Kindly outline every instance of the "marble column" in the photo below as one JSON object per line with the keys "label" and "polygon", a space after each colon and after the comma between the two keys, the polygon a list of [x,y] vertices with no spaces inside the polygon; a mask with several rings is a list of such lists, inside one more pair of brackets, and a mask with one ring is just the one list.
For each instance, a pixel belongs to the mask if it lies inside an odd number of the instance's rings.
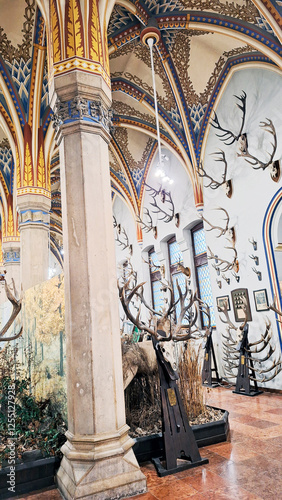
{"label": "marble column", "polygon": [[[10,285],[13,278],[17,291],[19,295],[21,290],[20,271],[20,241],[7,241],[2,244],[4,270],[6,271],[6,282]],[[8,300],[4,291],[4,287],[1,287],[1,297],[0,302],[4,302]]]}
{"label": "marble column", "polygon": [[20,268],[21,284],[24,291],[48,279],[49,261],[49,234],[50,216],[51,200],[45,196],[34,194],[26,194],[18,197],[17,202],[17,209],[19,213],[19,226],[21,246],[21,264]]}
{"label": "marble column", "polygon": [[57,98],[55,124],[61,125],[57,132],[57,139],[62,138],[60,149],[63,230],[65,285],[65,309],[66,331],[68,423],[67,440],[62,449],[64,455],[57,476],[58,487],[66,499],[78,498],[98,500],[121,498],[146,491],[146,480],[140,470],[132,449],[133,441],[129,436],[125,418],[117,288],[108,151],[110,118],[110,90],[101,77],[75,71],[67,75],[54,78]]}

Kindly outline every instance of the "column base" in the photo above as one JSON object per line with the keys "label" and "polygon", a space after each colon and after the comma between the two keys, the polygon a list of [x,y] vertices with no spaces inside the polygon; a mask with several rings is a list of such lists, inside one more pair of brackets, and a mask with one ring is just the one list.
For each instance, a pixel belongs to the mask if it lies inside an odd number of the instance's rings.
{"label": "column base", "polygon": [[[146,479],[140,469],[132,449],[132,439],[124,436],[117,440],[117,435],[111,437],[107,436],[96,437],[82,437],[81,440],[73,436],[68,431],[67,435],[69,439],[65,444],[62,449],[64,456],[57,474],[57,485],[63,497],[67,500],[81,499],[102,500],[113,500],[144,493],[146,490]],[[89,449],[90,440],[92,443],[92,450]]]}

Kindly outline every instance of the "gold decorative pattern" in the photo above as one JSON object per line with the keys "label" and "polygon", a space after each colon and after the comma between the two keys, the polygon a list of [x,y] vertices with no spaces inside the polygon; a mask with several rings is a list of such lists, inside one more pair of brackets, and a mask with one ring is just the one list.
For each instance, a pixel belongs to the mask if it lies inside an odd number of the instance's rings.
{"label": "gold decorative pattern", "polygon": [[[154,50],[154,68],[156,73],[161,78],[164,91],[165,97],[157,95],[158,102],[166,109],[170,109],[176,105],[161,59],[158,54]],[[137,59],[139,59],[151,69],[150,56],[149,48],[145,46],[139,41],[135,41],[127,44],[110,56],[110,59],[129,53],[133,53]],[[143,82],[141,78],[128,72],[123,73],[121,72],[112,73],[112,78],[119,77],[123,77],[128,80],[133,82],[141,88],[151,95],[153,95],[153,88],[145,82]]]}
{"label": "gold decorative pattern", "polygon": [[22,187],[24,188],[17,189],[17,196],[19,196],[29,194],[33,194],[37,195],[39,194],[44,196],[49,199],[51,198],[51,192],[46,189],[42,188],[34,187]]}
{"label": "gold decorative pattern", "polygon": [[51,23],[51,33],[53,49],[53,63],[59,62],[62,58],[62,51],[60,35],[60,31],[58,14],[57,5],[55,0],[50,0]]}
{"label": "gold decorative pattern", "polygon": [[[198,94],[195,91],[188,71],[190,63],[190,46],[191,36],[196,34],[190,30],[182,30],[175,38],[171,53],[171,57],[180,79],[182,85],[182,89],[185,97],[186,103],[191,107],[200,103],[202,105],[207,104],[213,90],[215,84],[226,61],[231,57],[257,50],[247,45],[242,47],[236,48],[222,54],[216,63],[213,71],[208,81],[205,89],[202,93]],[[197,34],[205,35],[205,32],[198,31]]]}
{"label": "gold decorative pattern", "polygon": [[67,0],[66,5],[66,57],[70,58],[74,56],[81,57],[85,57],[83,38],[83,28],[82,17],[80,9],[80,5],[77,0]]}
{"label": "gold decorative pattern", "polygon": [[101,37],[99,19],[99,14],[97,6],[96,0],[90,0],[90,3],[89,7],[90,9],[88,30],[89,34],[89,53],[90,57],[93,61],[97,61],[102,62],[102,56]]}
{"label": "gold decorative pattern", "polygon": [[39,152],[38,165],[38,166],[37,186],[45,188],[46,187],[45,174],[45,165],[43,149],[43,145],[41,144]]}
{"label": "gold decorative pattern", "polygon": [[9,205],[8,216],[8,222],[7,233],[7,237],[12,236],[13,236],[14,230],[14,225],[12,209],[11,205]]}
{"label": "gold decorative pattern", "polygon": [[25,147],[24,168],[23,182],[24,186],[33,186],[33,168],[31,150],[31,132],[30,125],[26,124],[24,129]]}
{"label": "gold decorative pattern", "polygon": [[21,180],[20,163],[18,149],[16,146],[16,167],[17,183],[17,188],[20,188],[21,186]]}
{"label": "gold decorative pattern", "polygon": [[101,75],[110,88],[110,80],[109,76],[106,72],[103,67],[99,62],[95,62],[90,60],[76,57],[70,59],[63,61],[57,62],[59,63],[54,64],[54,75],[56,76],[63,73],[66,74],[74,70],[80,69],[86,72]]}
{"label": "gold decorative pattern", "polygon": [[3,208],[2,211],[2,238],[4,239],[6,236],[6,228],[5,213]]}

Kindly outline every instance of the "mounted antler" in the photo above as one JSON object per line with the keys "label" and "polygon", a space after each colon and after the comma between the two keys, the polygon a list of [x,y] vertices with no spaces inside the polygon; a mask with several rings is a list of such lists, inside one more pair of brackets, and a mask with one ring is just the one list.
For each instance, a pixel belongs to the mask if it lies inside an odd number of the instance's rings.
{"label": "mounted antler", "polygon": [[273,159],[276,152],[277,146],[277,140],[276,131],[272,121],[267,118],[265,122],[261,121],[260,123],[260,127],[273,136],[273,143],[271,143],[272,148],[272,152],[268,153],[269,157],[268,161],[264,162],[253,155],[249,154],[248,148],[240,153],[237,153],[237,156],[242,157],[255,169],[260,169],[264,170],[270,166],[271,172],[271,176],[273,180],[277,181],[280,175],[280,168],[278,160],[274,162]]}
{"label": "mounted antler", "polygon": [[144,214],[148,219],[148,223],[144,222],[145,221],[141,219],[140,215],[138,215],[136,220],[140,225],[143,232],[143,230],[147,233],[148,233],[152,230],[156,239],[157,235],[157,227],[153,225],[153,221],[149,211],[147,208],[144,208]]}
{"label": "mounted antler", "polygon": [[[117,225],[117,229],[116,237],[115,239],[120,246],[121,246],[122,250],[124,250],[127,248],[129,249],[130,255],[132,255],[133,249],[132,244],[129,243],[129,239],[127,234],[124,228],[119,225],[121,224]],[[123,237],[124,241],[123,242],[120,238],[120,236]]]}
{"label": "mounted antler", "polygon": [[23,329],[23,327],[21,327],[19,333],[10,337],[4,337],[5,334],[13,323],[18,315],[21,309],[22,301],[22,299],[17,300],[16,296],[17,294],[16,292],[14,280],[12,278],[12,283],[14,294],[11,291],[8,285],[7,284],[5,277],[1,277],[1,281],[4,281],[5,285],[5,290],[8,300],[12,303],[13,307],[11,315],[9,319],[5,325],[0,332],[0,342],[5,341],[5,342],[17,339],[22,333]]}
{"label": "mounted antler", "polygon": [[243,90],[241,96],[233,96],[241,102],[236,104],[243,114],[240,129],[236,136],[232,131],[222,128],[220,124],[216,112],[210,124],[220,132],[215,135],[222,141],[227,145],[231,145],[236,141],[238,141],[243,131],[245,121],[246,107],[246,94]]}
{"label": "mounted antler", "polygon": [[227,234],[226,233],[230,228],[228,227],[229,223],[229,215],[227,211],[224,208],[220,207],[218,208],[213,209],[216,210],[222,210],[226,215],[226,219],[222,219],[226,221],[225,228],[224,228],[220,226],[216,226],[211,223],[202,215],[201,214],[201,218],[211,227],[208,229],[205,230],[207,231],[218,230],[219,232],[219,234],[217,236],[218,239],[220,236]]}
{"label": "mounted antler", "polygon": [[[131,287],[129,278],[123,285],[118,284],[120,301],[127,317],[139,330],[147,332],[158,341],[168,341],[172,340],[177,341],[200,337],[203,335],[195,325],[198,317],[198,311],[195,303],[200,300],[190,290],[186,281],[184,292],[176,279],[176,285],[178,293],[178,299],[174,301],[172,288],[168,283],[166,286],[170,296],[161,312],[158,312],[148,305],[144,297],[144,282]],[[141,311],[142,305],[151,312],[150,324],[148,325],[141,320]],[[130,306],[135,296],[139,301],[139,305],[136,317],[132,312]],[[177,321],[174,321],[173,316],[176,306],[180,306],[180,310]]]}
{"label": "mounted antler", "polygon": [[204,177],[208,179],[209,179],[210,183],[205,186],[207,188],[209,187],[214,190],[220,187],[220,186],[224,186],[225,188],[227,198],[231,198],[232,194],[232,181],[226,179],[227,173],[227,163],[226,159],[225,154],[222,150],[220,150],[212,154],[215,156],[218,155],[219,157],[214,159],[216,160],[214,161],[220,161],[224,163],[225,167],[222,176],[222,180],[221,182],[217,181],[214,179],[209,175],[208,175],[203,167],[202,162],[200,164],[198,168],[197,166],[197,172],[200,177]]}
{"label": "mounted antler", "polygon": [[[147,190],[150,194],[154,201],[150,203],[153,208],[152,212],[161,214],[160,220],[165,221],[163,222],[167,223],[174,219],[175,213],[175,209],[174,204],[172,200],[171,192],[167,191],[161,187],[157,190],[145,183]],[[157,197],[160,197],[160,201],[167,206],[167,210],[159,206],[157,199]]]}
{"label": "mounted antler", "polygon": [[[224,247],[227,249],[233,250],[234,252],[234,257],[232,262],[219,258],[218,256],[213,253],[209,247],[207,247],[210,253],[211,254],[207,256],[208,259],[215,260],[216,263],[221,272],[226,272],[229,270],[234,270],[237,274],[239,270],[239,263],[237,257],[237,251],[235,247],[234,246],[232,247]],[[221,268],[220,266],[225,266]]]}

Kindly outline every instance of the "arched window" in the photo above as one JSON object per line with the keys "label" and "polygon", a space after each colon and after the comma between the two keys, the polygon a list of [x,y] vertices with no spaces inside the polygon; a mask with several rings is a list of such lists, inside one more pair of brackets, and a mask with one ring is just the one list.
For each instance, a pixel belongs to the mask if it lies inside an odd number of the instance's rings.
{"label": "arched window", "polygon": [[[177,242],[175,236],[168,241],[168,250],[169,258],[170,272],[171,280],[173,288],[174,300],[177,301],[179,297],[177,286],[177,281],[180,288],[183,293],[185,292],[185,277],[183,273],[179,271],[178,264],[183,262],[183,256],[178,243]],[[176,320],[178,319],[180,312],[180,304],[178,303],[176,307]]]}
{"label": "arched window", "polygon": [[[206,303],[210,306],[211,321],[211,326],[215,326],[215,321],[212,292],[208,265],[207,258],[207,250],[203,225],[202,221],[191,230],[192,238],[193,250],[196,279],[199,297]],[[208,321],[206,315],[202,315],[202,325],[207,327]]]}
{"label": "arched window", "polygon": [[149,260],[150,276],[152,295],[153,308],[158,312],[161,310],[164,304],[163,299],[163,294],[161,290],[162,284],[161,286],[161,282],[160,263],[157,254],[153,247],[148,253]]}

